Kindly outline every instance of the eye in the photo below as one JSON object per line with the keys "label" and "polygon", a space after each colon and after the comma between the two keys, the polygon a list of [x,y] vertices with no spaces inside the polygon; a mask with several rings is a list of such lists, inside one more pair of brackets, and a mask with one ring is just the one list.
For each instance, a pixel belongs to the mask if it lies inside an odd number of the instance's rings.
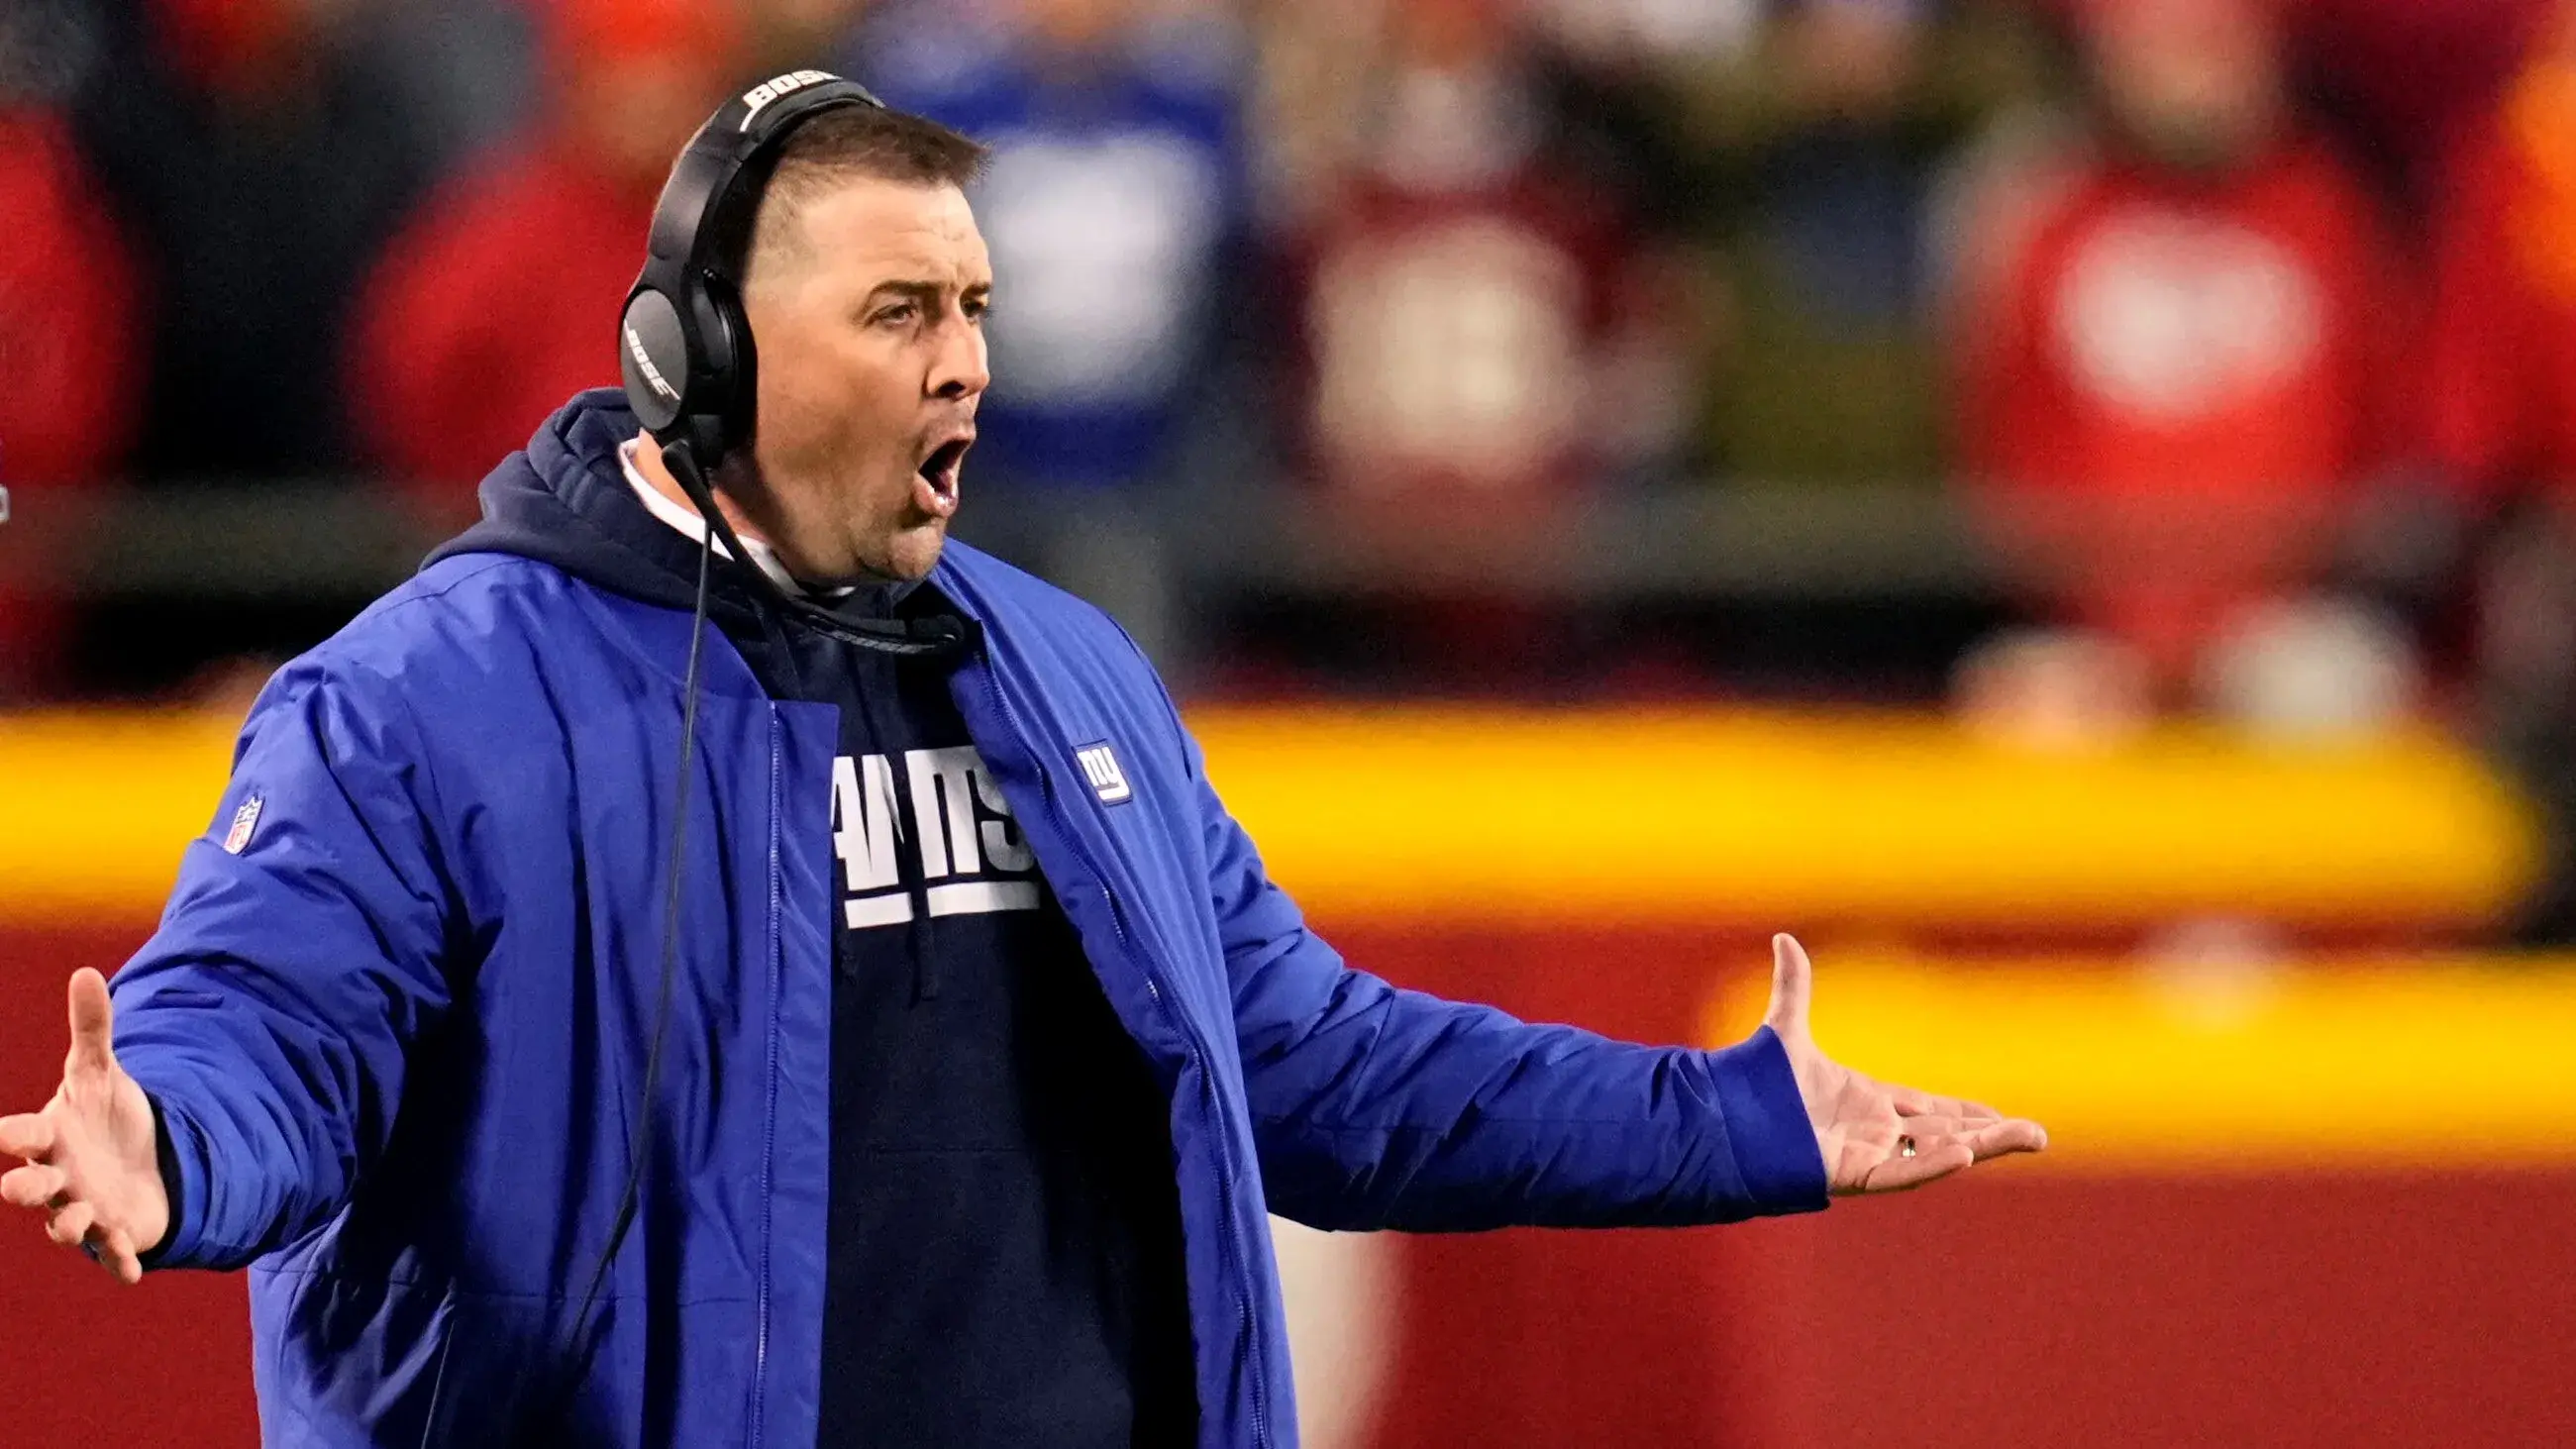
{"label": "eye", "polygon": [[870,319],[872,325],[890,325],[910,322],[916,314],[917,306],[913,301],[906,300],[891,303],[875,312]]}
{"label": "eye", "polygon": [[963,302],[962,307],[963,315],[972,322],[980,323],[987,318],[991,311],[991,302],[985,298],[970,298]]}

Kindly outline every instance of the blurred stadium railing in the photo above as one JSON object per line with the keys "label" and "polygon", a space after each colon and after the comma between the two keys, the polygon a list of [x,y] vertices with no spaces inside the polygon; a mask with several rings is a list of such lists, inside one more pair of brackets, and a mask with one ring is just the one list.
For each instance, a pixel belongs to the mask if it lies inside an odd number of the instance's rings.
{"label": "blurred stadium railing", "polygon": [[[978,482],[959,536],[1042,572],[1116,613],[1177,680],[1190,680],[1230,644],[1225,620],[1244,606],[1459,594],[1591,608],[1678,602],[1969,608],[1995,614],[1999,583],[1954,498],[1936,486],[1899,483],[1809,490],[1671,483],[1572,498],[1477,547],[1476,530],[1420,531],[1400,506],[1358,515],[1299,489],[1249,480],[1237,486],[1100,491]],[[116,646],[154,648],[135,607],[206,614],[204,642],[179,645],[182,669],[261,637],[258,628],[223,621],[268,606],[296,611],[284,645],[305,644],[408,575],[454,521],[425,522],[399,493],[366,479],[314,478],[237,484],[216,481],[31,494],[0,550],[0,580],[90,605],[125,603],[111,635]]]}

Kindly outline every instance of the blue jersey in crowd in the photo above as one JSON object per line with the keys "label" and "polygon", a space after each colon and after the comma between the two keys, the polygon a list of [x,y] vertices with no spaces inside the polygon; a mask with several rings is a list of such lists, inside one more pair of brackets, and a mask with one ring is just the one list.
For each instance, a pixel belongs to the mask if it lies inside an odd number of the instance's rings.
{"label": "blue jersey in crowd", "polygon": [[1158,45],[1140,42],[1062,57],[948,25],[906,27],[888,21],[883,46],[859,57],[853,71],[894,105],[949,125],[992,148],[972,200],[998,275],[1005,277],[989,328],[996,382],[979,411],[978,467],[1045,484],[1110,484],[1140,481],[1166,464],[1216,345],[1218,312],[1248,224],[1248,165],[1237,70],[1220,38],[1203,31]]}

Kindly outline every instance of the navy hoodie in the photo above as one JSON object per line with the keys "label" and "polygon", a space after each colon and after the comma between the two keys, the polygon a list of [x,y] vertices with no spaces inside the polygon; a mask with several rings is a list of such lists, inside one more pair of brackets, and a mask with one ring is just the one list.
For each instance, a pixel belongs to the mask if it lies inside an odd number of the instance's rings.
{"label": "navy hoodie", "polygon": [[[841,719],[832,822],[842,886],[835,901],[829,1237],[819,1446],[1128,1446],[1190,1443],[1197,1422],[1166,1095],[1116,1019],[948,695],[942,664],[863,649],[804,626],[763,599],[734,564],[717,560],[709,612],[774,698],[837,704]],[[586,468],[578,476],[484,492],[484,521],[440,552],[507,552],[540,559],[596,585],[658,606],[692,607],[700,546],[649,513],[621,472],[616,433],[594,416],[572,431]],[[847,618],[918,617],[944,609],[931,587],[864,588],[831,604]]]}

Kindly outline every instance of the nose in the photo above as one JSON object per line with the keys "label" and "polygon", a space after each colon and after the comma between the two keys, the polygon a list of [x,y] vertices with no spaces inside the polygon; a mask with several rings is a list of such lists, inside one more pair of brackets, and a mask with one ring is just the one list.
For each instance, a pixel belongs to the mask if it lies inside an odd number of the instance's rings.
{"label": "nose", "polygon": [[954,315],[942,329],[943,341],[927,379],[928,389],[935,398],[952,401],[972,400],[987,388],[990,381],[987,343],[982,329]]}

